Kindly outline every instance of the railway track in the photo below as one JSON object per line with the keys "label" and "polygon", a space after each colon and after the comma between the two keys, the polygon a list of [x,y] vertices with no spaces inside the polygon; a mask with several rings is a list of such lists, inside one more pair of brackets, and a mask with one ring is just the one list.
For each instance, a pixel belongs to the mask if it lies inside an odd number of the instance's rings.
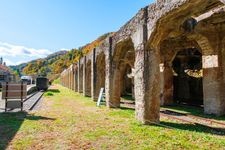
{"label": "railway track", "polygon": [[219,121],[214,119],[202,117],[197,116],[189,114],[182,113],[166,109],[164,109],[160,112],[164,115],[171,115],[175,117],[173,118],[179,118],[177,117],[182,118],[187,117],[194,121],[199,123],[200,122],[204,122],[206,124],[214,125],[223,126],[225,129],[225,122]]}
{"label": "railway track", "polygon": [[191,114],[187,114],[178,112],[165,109],[164,108],[161,112],[160,110],[160,114],[162,117],[166,117],[166,118],[175,120],[189,124],[196,125],[203,127],[208,128],[213,131],[216,132],[221,135],[225,135],[225,122],[219,121],[214,119],[201,117],[192,115]]}
{"label": "railway track", "polygon": [[39,91],[34,93],[29,96],[28,97],[28,98],[24,100],[24,110],[26,111],[30,111],[34,109],[35,109],[36,106],[41,99],[44,93],[43,91]]}

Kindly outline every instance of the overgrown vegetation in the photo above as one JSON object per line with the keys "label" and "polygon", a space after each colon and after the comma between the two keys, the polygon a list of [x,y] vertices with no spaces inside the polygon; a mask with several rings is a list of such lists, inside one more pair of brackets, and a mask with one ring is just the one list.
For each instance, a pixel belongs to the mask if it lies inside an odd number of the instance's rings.
{"label": "overgrown vegetation", "polygon": [[52,93],[54,96],[45,96],[41,110],[27,114],[0,114],[0,149],[4,149],[7,145],[9,149],[142,149],[191,149],[224,149],[225,145],[225,137],[216,134],[208,129],[198,125],[188,124],[164,118],[161,119],[161,124],[165,126],[149,125],[142,125],[136,121],[133,110],[125,108],[119,109],[108,109],[104,106],[96,107],[96,105],[90,98],[86,98],[72,91],[57,85],[52,87],[48,92]]}
{"label": "overgrown vegetation", "polygon": [[92,42],[85,45],[85,46],[80,48],[85,56],[87,54],[90,52],[95,48],[99,46],[106,38],[108,35],[113,34],[113,32],[109,33],[107,33],[101,36],[97,39]]}

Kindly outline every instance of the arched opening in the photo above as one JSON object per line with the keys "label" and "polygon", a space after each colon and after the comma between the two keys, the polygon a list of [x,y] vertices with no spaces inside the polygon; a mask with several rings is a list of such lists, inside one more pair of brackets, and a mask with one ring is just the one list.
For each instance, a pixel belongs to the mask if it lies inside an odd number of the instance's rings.
{"label": "arched opening", "polygon": [[121,65],[121,70],[120,68],[121,74],[121,98],[124,100],[134,100],[134,81],[132,73],[132,67],[134,67],[129,65],[129,64],[123,63],[125,64]]}
{"label": "arched opening", "polygon": [[113,101],[115,106],[113,107],[119,107],[120,105],[121,99],[123,103],[128,101],[130,102],[134,102],[134,82],[132,70],[134,68],[135,56],[134,48],[133,43],[131,39],[128,39],[128,40],[121,42],[116,45],[113,57],[113,64],[114,68],[113,81],[114,86],[113,89]]}
{"label": "arched opening", "polygon": [[101,88],[105,88],[105,65],[106,67],[105,59],[105,55],[103,52],[99,54],[96,59],[96,83],[95,81],[96,85],[96,89],[94,95],[94,100],[97,100],[99,93]]}
{"label": "arched opening", "polygon": [[202,69],[202,54],[195,48],[191,48],[189,49],[185,49],[178,52],[173,60],[172,65],[174,78],[173,76],[173,88],[174,86],[173,94],[174,102],[181,104],[184,104],[196,106],[203,106],[203,96]]}
{"label": "arched opening", "polygon": [[86,71],[85,74],[86,72],[85,77],[85,96],[91,97],[91,60],[89,60],[86,65]]}
{"label": "arched opening", "polygon": [[[219,34],[211,34],[214,32],[208,32],[215,29],[214,27],[209,29],[210,25],[215,24],[211,22],[203,24],[200,31],[196,32],[196,24],[195,20],[185,21],[188,19],[199,15],[218,6],[220,2],[212,1],[193,1],[189,3],[188,2],[178,7],[171,8],[171,11],[164,11],[167,9],[161,9],[172,6],[172,4],[179,4],[177,6],[183,2],[174,1],[169,2],[165,2],[165,5],[159,5],[158,10],[157,10],[159,15],[155,18],[155,13],[149,12],[147,22],[148,37],[145,48],[142,53],[137,50],[137,62],[135,63],[136,69],[140,69],[144,66],[143,72],[140,72],[140,76],[148,74],[144,86],[140,86],[141,90],[135,95],[138,103],[136,116],[140,121],[144,122],[147,120],[157,120],[159,117],[159,103],[161,99],[161,104],[165,104],[165,102],[173,103],[173,66],[172,64],[173,58],[176,54],[177,50],[174,50],[173,41],[177,42],[180,50],[193,47],[193,45],[189,44],[192,41],[198,43],[201,48],[203,56],[203,60],[205,55],[213,60],[212,55],[218,55],[218,51],[221,50],[221,46],[215,45],[221,43],[216,39],[221,39],[221,35],[217,36]],[[204,75],[204,108],[206,113],[224,114],[221,110],[221,105],[225,104],[221,101],[225,99],[221,97],[221,89],[219,89],[221,85],[220,79],[217,79],[222,72],[218,65],[214,65],[218,67],[213,68],[203,69]],[[201,42],[199,34],[208,37],[208,41],[212,41],[210,44]],[[162,44],[166,39],[170,43],[165,47],[162,48]],[[144,80],[135,75],[135,82],[139,81],[140,82]],[[211,49],[211,45],[215,46],[215,52]],[[143,58],[144,62],[140,61],[138,62],[139,58]],[[172,53],[170,56],[166,57],[167,53]],[[189,42],[184,42],[182,38],[186,39]],[[183,44],[189,45],[191,47],[187,47]],[[190,25],[182,26],[187,23]],[[163,48],[164,54],[161,53]],[[198,48],[198,46],[194,46],[194,48]],[[157,80],[159,84],[155,84]],[[216,63],[221,63],[216,60]],[[195,9],[197,5],[198,9]],[[148,59],[145,59],[146,55]],[[138,86],[134,88],[138,89]],[[215,110],[219,108],[219,111]],[[213,81],[210,80],[211,77]],[[161,62],[158,60],[161,59]],[[153,18],[155,19],[148,19]]]}
{"label": "arched opening", "polygon": [[133,89],[134,91],[134,85],[133,87],[134,82],[132,74],[132,66],[128,65],[130,64],[125,64],[127,65],[124,68],[124,70],[122,74],[123,74],[122,77],[123,77],[122,80],[123,82],[121,90],[121,96],[125,98],[127,97],[129,99],[134,99],[133,95],[134,97]]}

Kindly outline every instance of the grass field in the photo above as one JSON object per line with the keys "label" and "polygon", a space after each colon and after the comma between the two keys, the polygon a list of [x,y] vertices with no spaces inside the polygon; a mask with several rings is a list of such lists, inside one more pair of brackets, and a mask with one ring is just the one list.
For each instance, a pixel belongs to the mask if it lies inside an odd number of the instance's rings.
{"label": "grass field", "polygon": [[161,124],[173,127],[171,128],[152,125],[140,125],[135,119],[134,110],[128,109],[109,109],[103,106],[99,108],[95,106],[95,104],[90,98],[86,98],[65,88],[55,84],[45,95],[41,110],[28,113],[18,113],[0,114],[0,149],[44,149],[48,150],[55,149],[111,149],[115,150],[138,149],[155,149],[192,149],[225,149],[225,136],[221,136],[208,129],[201,126],[187,124],[165,119],[166,118],[161,119]]}

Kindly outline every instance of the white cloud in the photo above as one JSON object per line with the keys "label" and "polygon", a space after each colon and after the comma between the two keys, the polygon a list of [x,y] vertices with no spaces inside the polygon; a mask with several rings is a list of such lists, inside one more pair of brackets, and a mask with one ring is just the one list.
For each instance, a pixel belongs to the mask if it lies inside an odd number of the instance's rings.
{"label": "white cloud", "polygon": [[0,40],[0,57],[3,57],[4,63],[5,61],[7,65],[16,65],[33,60],[38,58],[42,58],[47,56],[48,55],[52,53],[50,50],[44,49],[38,49],[30,48],[23,46],[10,44],[5,42],[1,42]]}
{"label": "white cloud", "polygon": [[35,57],[37,58],[44,57],[52,53],[52,52],[46,49],[40,49],[28,48],[24,46],[14,45],[7,43],[3,42],[0,42],[0,55],[4,57],[5,56],[18,57],[22,56],[29,57]]}
{"label": "white cloud", "polygon": [[61,47],[60,51],[70,51],[70,49],[62,48]]}
{"label": "white cloud", "polygon": [[8,59],[4,59],[4,63],[5,61],[6,65],[10,66],[8,65],[15,65],[15,63]]}

